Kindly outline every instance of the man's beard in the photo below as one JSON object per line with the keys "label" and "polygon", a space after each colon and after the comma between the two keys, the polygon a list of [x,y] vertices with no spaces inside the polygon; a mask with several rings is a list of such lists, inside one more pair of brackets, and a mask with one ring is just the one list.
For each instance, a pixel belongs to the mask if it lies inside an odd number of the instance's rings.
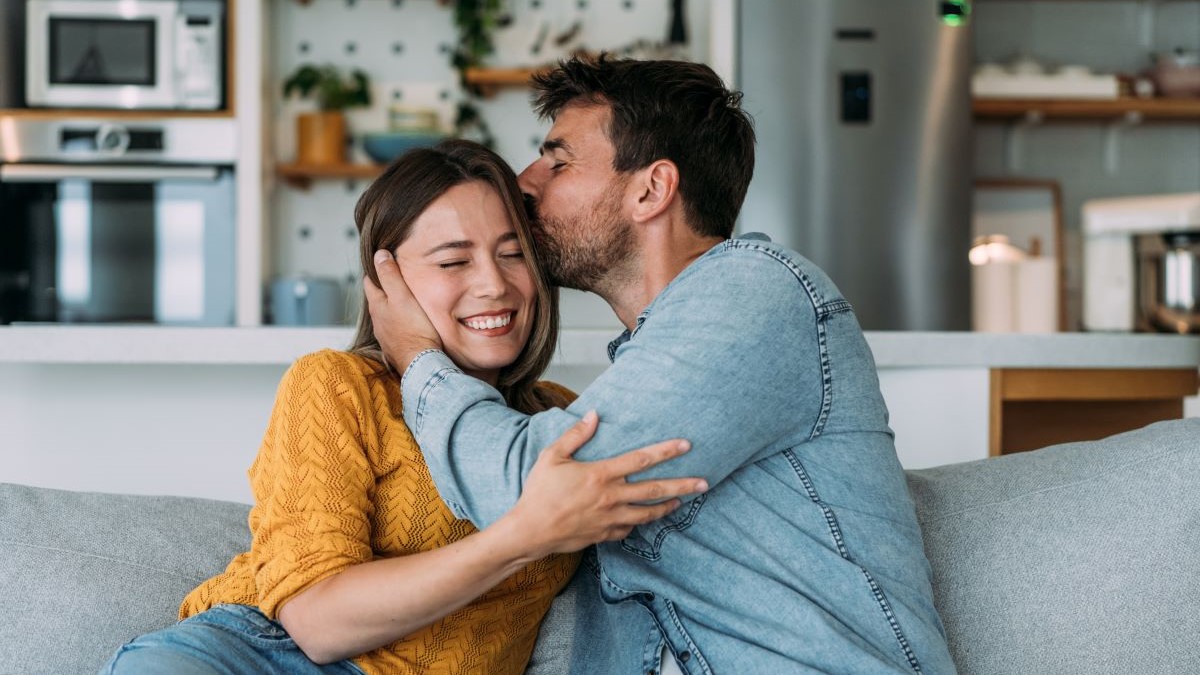
{"label": "man's beard", "polygon": [[617,185],[612,185],[594,208],[585,208],[573,217],[557,218],[539,214],[535,203],[529,203],[532,228],[539,258],[551,283],[563,287],[599,293],[607,284],[608,278],[618,266],[629,262],[634,248],[633,228],[631,223],[620,218],[621,191]]}

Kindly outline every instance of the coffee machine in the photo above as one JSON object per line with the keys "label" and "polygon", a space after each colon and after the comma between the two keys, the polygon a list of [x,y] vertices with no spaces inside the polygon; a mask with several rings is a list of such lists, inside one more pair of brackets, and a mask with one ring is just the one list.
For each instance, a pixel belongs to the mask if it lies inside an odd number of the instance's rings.
{"label": "coffee machine", "polygon": [[1083,328],[1090,331],[1127,331],[1200,332],[1200,192],[1192,193],[1139,196],[1089,200],[1082,207],[1084,248]]}

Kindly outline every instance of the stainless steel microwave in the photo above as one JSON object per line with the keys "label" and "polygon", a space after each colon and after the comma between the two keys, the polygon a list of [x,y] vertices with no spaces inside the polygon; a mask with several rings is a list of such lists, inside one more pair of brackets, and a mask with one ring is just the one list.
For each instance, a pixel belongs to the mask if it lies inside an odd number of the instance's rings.
{"label": "stainless steel microwave", "polygon": [[26,9],[25,99],[29,106],[85,108],[215,110],[221,107],[224,95],[224,4],[222,0],[29,0]]}
{"label": "stainless steel microwave", "polygon": [[0,124],[0,325],[22,322],[98,323],[152,323],[182,325],[232,325],[235,320],[235,184],[232,161],[235,132],[232,119],[183,119],[160,123],[81,120],[7,120]]}

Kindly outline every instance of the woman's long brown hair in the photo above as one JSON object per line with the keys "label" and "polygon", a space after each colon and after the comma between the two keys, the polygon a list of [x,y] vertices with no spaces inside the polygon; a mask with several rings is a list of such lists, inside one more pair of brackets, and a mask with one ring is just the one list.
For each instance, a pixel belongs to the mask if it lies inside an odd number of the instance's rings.
{"label": "woman's long brown hair", "polygon": [[[374,253],[381,249],[394,252],[409,236],[414,222],[432,203],[456,185],[476,181],[489,185],[500,197],[512,223],[535,285],[536,301],[529,340],[515,361],[500,371],[496,387],[510,407],[526,413],[538,412],[548,406],[533,387],[550,362],[557,342],[558,322],[558,292],[549,283],[537,260],[523,199],[512,170],[496,153],[477,143],[456,139],[443,142],[432,148],[415,149],[398,158],[367,189],[358,200],[354,215],[360,241],[360,261],[363,272],[378,286],[379,281],[373,262]],[[391,372],[375,334],[365,295],[362,299],[356,334],[348,351],[375,361]]]}

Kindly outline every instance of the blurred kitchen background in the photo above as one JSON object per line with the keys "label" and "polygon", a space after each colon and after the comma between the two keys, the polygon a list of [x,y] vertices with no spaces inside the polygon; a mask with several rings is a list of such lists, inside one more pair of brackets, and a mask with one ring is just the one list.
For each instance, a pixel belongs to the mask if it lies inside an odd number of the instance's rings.
{"label": "blurred kitchen background", "polygon": [[[756,118],[760,159],[738,229],[767,232],[824,266],[853,303],[875,351],[899,439],[916,454],[908,466],[1001,453],[994,372],[1001,367],[1184,367],[1194,378],[1200,347],[1143,334],[1200,332],[1200,0],[4,0],[0,2],[0,411],[40,422],[19,426],[12,443],[30,444],[50,418],[44,402],[62,397],[84,406],[109,391],[104,382],[136,383],[145,392],[178,381],[176,396],[214,394],[229,381],[249,386],[217,412],[254,408],[237,423],[237,444],[264,419],[275,380],[292,357],[317,347],[345,344],[360,297],[353,204],[387,160],[405,149],[454,135],[489,141],[519,171],[534,158],[548,125],[533,116],[526,84],[530,72],[578,51],[703,61],[745,94],[744,106]],[[594,295],[565,291],[564,339],[551,376],[581,388],[604,367],[604,341],[620,329],[609,308]],[[1040,334],[1083,331],[1129,342],[966,342],[945,334]],[[921,405],[970,406],[948,438],[921,442]],[[131,408],[149,405],[131,383],[116,399]],[[41,475],[31,458],[18,477]],[[197,374],[195,364],[230,368]]]}
{"label": "blurred kitchen background", "polygon": [[[527,72],[578,50],[705,61],[746,94],[745,106],[757,120],[760,159],[739,229],[765,231],[819,262],[843,288],[867,330],[1007,330],[1030,332],[1114,327],[1084,316],[1084,204],[1091,200],[1200,191],[1200,0],[775,1],[763,0],[256,0],[10,0],[4,4],[0,104],[4,212],[7,250],[0,272],[0,323],[55,321],[233,325],[350,323],[357,308],[357,257],[352,204],[385,160],[403,149],[455,134],[489,140],[518,171],[532,159],[547,127],[529,112]],[[205,203],[188,235],[172,235],[145,216],[140,266],[103,252],[114,221],[157,208],[182,213],[199,199]],[[613,316],[595,297],[566,292],[564,326],[615,328]],[[317,136],[309,150],[298,149],[298,118],[320,106],[330,107],[345,126],[329,140]],[[150,168],[149,178],[125,177],[114,195],[103,175],[114,166]],[[1125,284],[1108,279],[1105,293],[1137,294],[1139,268]],[[91,213],[90,240],[66,222],[73,211]],[[1200,223],[1175,223],[1146,207],[1163,231],[1191,231]],[[71,270],[71,256],[87,249],[93,267]],[[57,240],[36,234],[38,219],[56,223]],[[973,271],[966,252],[976,245],[976,263],[995,263]],[[158,57],[175,75],[149,73]],[[167,274],[186,260],[195,275]],[[481,32],[492,50],[469,48]],[[204,252],[188,253],[189,241],[204,241]],[[457,124],[462,113],[484,124]],[[320,100],[341,79],[344,90]]]}

